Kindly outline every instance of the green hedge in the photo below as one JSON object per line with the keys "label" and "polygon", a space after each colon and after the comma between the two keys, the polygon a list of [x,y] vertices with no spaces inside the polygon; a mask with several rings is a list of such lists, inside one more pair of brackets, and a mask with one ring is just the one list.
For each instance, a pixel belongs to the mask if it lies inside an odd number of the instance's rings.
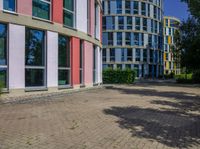
{"label": "green hedge", "polygon": [[128,69],[124,70],[117,69],[115,70],[110,69],[107,69],[103,70],[103,83],[106,84],[129,84],[134,83],[136,75],[136,72],[137,71]]}
{"label": "green hedge", "polygon": [[175,76],[177,83],[186,83],[187,84],[200,83],[200,70],[197,70],[192,73],[188,74],[184,74],[176,75],[176,78]]}

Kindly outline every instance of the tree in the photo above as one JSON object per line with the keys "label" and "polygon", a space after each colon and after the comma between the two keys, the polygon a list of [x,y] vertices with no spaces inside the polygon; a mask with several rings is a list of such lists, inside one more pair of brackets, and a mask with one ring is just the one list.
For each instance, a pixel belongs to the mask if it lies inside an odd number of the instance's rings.
{"label": "tree", "polygon": [[199,10],[200,6],[200,0],[180,0],[183,2],[187,3],[188,5],[189,10],[192,16],[193,16],[200,21],[200,8]]}
{"label": "tree", "polygon": [[189,8],[190,13],[191,11],[191,16],[185,21],[182,22],[180,26],[180,33],[176,35],[175,40],[175,44],[177,48],[178,46],[179,51],[181,51],[181,63],[182,67],[186,67],[187,70],[193,71],[197,69],[200,69],[200,45],[199,47],[200,39],[200,0],[182,0],[182,1],[187,3]]}

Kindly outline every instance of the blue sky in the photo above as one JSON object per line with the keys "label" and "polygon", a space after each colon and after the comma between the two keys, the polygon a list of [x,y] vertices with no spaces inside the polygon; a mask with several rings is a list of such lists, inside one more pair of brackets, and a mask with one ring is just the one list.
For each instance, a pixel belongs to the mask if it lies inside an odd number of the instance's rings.
{"label": "blue sky", "polygon": [[188,13],[189,14],[187,10],[188,10],[188,8],[186,4],[181,2],[179,1],[181,0],[164,0],[164,15],[169,16],[173,16],[178,18],[182,20],[185,19],[189,18],[188,17]]}

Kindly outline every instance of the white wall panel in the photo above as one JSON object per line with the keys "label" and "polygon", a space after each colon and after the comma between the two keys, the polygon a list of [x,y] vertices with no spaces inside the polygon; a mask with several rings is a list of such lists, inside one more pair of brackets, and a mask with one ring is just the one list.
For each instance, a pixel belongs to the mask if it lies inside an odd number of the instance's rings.
{"label": "white wall panel", "polygon": [[77,24],[76,22],[77,26],[77,29],[83,32],[87,33],[87,0],[77,0],[77,7],[76,11],[77,15],[76,16],[77,20],[76,18]]}
{"label": "white wall panel", "polygon": [[21,89],[25,88],[25,27],[23,26],[15,25],[13,24],[9,24],[9,89]]}
{"label": "white wall panel", "polygon": [[3,0],[0,0],[0,10],[3,10]]}
{"label": "white wall panel", "polygon": [[54,87],[58,86],[58,33],[47,31],[47,87]]}

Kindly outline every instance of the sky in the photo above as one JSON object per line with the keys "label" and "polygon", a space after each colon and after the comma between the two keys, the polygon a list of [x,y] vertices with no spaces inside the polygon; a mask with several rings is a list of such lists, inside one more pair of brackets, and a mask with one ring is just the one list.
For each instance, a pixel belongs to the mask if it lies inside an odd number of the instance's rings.
{"label": "sky", "polygon": [[188,18],[188,14],[189,14],[187,10],[188,10],[187,4],[186,4],[182,2],[179,1],[181,0],[164,0],[164,15],[167,16],[173,16],[179,18],[180,20],[184,20],[182,19],[186,20]]}

